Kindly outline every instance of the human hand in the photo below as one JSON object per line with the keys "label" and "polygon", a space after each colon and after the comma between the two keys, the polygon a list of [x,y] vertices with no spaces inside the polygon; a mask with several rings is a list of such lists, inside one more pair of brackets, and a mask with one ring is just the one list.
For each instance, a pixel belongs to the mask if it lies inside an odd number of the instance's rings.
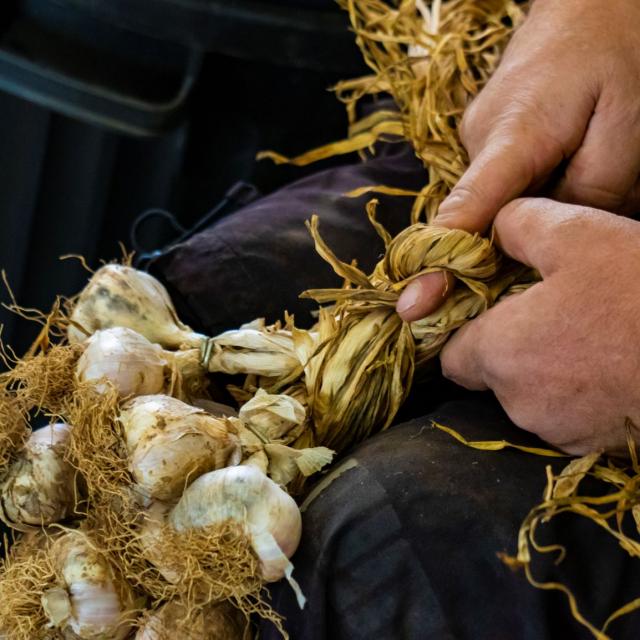
{"label": "human hand", "polygon": [[563,204],[544,199],[520,199],[504,207],[495,219],[496,243],[510,256],[539,270],[543,279],[524,292],[510,296],[458,330],[444,347],[440,358],[444,375],[462,386],[476,390],[491,389],[515,424],[569,453],[577,455],[595,450],[622,451],[626,449],[625,418],[640,426],[640,238],[640,222],[594,209]]}
{"label": "human hand", "polygon": [[[535,0],[524,24],[514,35],[495,74],[465,113],[460,134],[471,160],[470,167],[440,209],[436,225],[484,233],[501,207],[522,194],[541,191],[559,201],[591,206],[621,213],[630,213],[640,208],[640,50],[637,35],[640,31],[640,3],[633,0]],[[396,307],[404,320],[412,321],[431,313],[442,303],[446,280],[440,272],[418,278],[405,289]]]}

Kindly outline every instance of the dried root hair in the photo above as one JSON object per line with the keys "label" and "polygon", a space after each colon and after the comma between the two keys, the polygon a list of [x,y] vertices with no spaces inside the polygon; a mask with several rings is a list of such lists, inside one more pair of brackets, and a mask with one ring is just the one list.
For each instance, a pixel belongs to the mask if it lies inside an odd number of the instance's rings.
{"label": "dried root hair", "polygon": [[34,353],[28,354],[23,358],[19,358],[6,348],[2,348],[2,360],[9,370],[0,375],[0,470],[6,465],[20,452],[31,433],[30,420],[34,415],[58,416],[74,390],[75,380],[75,366],[82,350],[76,346],[64,345],[50,345],[45,349],[39,349]]}
{"label": "dried root hair", "polygon": [[[344,153],[372,151],[377,141],[410,141],[426,169],[426,186],[417,192],[386,185],[367,187],[351,192],[355,196],[375,192],[415,198],[411,221],[418,222],[424,214],[426,221],[432,220],[440,204],[468,166],[468,156],[459,138],[459,127],[465,108],[484,86],[497,66],[501,55],[514,30],[524,18],[526,7],[514,0],[435,0],[428,5],[420,0],[338,0],[348,15],[364,60],[373,73],[367,76],[341,82],[335,86],[336,95],[346,106],[350,126],[348,138],[311,151],[295,158],[289,158],[273,152],[262,152],[258,158],[270,158],[277,163],[289,162],[299,166]],[[363,118],[358,118],[358,105],[362,98],[392,95],[397,110],[379,110]]]}
{"label": "dried root hair", "polygon": [[54,585],[56,581],[56,570],[50,552],[53,540],[42,534],[36,537],[26,536],[15,543],[4,559],[0,561],[0,636],[13,640],[64,640],[61,634],[46,627],[48,620],[41,602],[42,595],[46,589]]}
{"label": "dried root hair", "polygon": [[61,411],[61,416],[72,426],[67,449],[68,460],[81,475],[86,486],[87,502],[87,511],[110,505],[115,509],[119,508],[123,493],[123,489],[132,485],[133,480],[129,471],[123,429],[118,420],[119,402],[117,390],[113,386],[107,385],[102,393],[97,392],[93,383],[77,383],[74,392],[67,398]]}
{"label": "dried root hair", "polygon": [[195,611],[190,611],[179,599],[168,602],[153,610],[147,612],[138,622],[138,627],[145,629],[146,637],[152,637],[156,640],[175,640],[178,636],[182,640],[201,640],[206,637],[218,640],[252,640],[253,634],[250,620],[228,602],[208,606]]}
{"label": "dried root hair", "polygon": [[[121,569],[129,582],[142,592],[148,594],[154,607],[168,601],[178,601],[186,610],[189,616],[215,603],[229,602],[248,618],[254,614],[272,622],[280,631],[284,638],[288,638],[282,623],[282,617],[274,611],[268,603],[268,595],[261,574],[259,561],[240,525],[229,521],[223,524],[201,529],[194,529],[179,533],[168,525],[163,525],[158,536],[154,538],[153,556],[162,559],[164,574],[147,560],[148,554],[140,538],[134,535],[122,547],[119,554]],[[165,576],[170,571],[170,582]]]}

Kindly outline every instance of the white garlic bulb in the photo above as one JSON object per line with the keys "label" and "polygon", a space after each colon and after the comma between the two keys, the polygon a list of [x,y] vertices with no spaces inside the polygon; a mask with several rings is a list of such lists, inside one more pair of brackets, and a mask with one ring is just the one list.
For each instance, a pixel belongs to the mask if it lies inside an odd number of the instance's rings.
{"label": "white garlic bulb", "polygon": [[133,594],[125,582],[117,579],[111,567],[86,534],[80,531],[69,531],[53,543],[51,550],[52,558],[59,577],[59,583],[45,592],[42,597],[42,605],[52,627],[58,629],[67,637],[73,634],[82,640],[124,640],[131,631],[131,612],[134,606]]}
{"label": "white garlic bulb", "polygon": [[9,468],[2,484],[0,503],[0,516],[4,522],[19,530],[28,530],[34,527],[48,525],[62,520],[73,512],[76,497],[75,474],[73,467],[64,458],[70,432],[70,426],[61,422],[47,426],[32,433],[20,457]]}
{"label": "white garlic bulb", "polygon": [[297,399],[285,394],[269,394],[262,389],[258,389],[255,396],[241,407],[239,414],[241,420],[255,429],[269,441],[283,438],[295,427],[304,423],[307,417],[305,408]]}
{"label": "white garlic bulb", "polygon": [[230,465],[238,464],[241,459],[241,446],[233,425],[229,420],[212,416],[202,410],[165,395],[150,395],[133,399],[124,406],[119,419],[124,428],[130,469],[141,491],[150,498],[161,500],[169,500],[179,497],[187,485],[203,473]]}
{"label": "white garlic bulb", "polygon": [[260,560],[262,576],[266,581],[274,581],[286,577],[292,585],[298,596],[300,605],[304,605],[304,599],[292,576],[293,566],[289,560],[297,548],[300,540],[302,523],[299,509],[293,498],[254,466],[238,466],[218,470],[202,475],[189,486],[169,515],[168,521],[176,531],[181,532],[190,529],[204,528],[224,523],[231,520],[242,526]]}
{"label": "white garlic bulb", "polygon": [[203,609],[197,610],[191,617],[184,606],[174,602],[169,602],[148,616],[143,625],[138,631],[135,640],[197,640],[242,640],[246,637],[245,632],[248,623],[243,614],[237,610],[229,603],[224,603],[208,606]]}
{"label": "white garlic bulb", "polygon": [[86,341],[86,348],[79,360],[76,369],[78,377],[81,381],[95,381],[97,390],[102,393],[106,387],[107,383],[111,383],[119,392],[120,397],[135,395],[148,395],[161,392],[165,384],[165,368],[168,364],[161,347],[148,341],[145,337],[128,328],[116,327],[97,331]]}
{"label": "white garlic bulb", "polygon": [[112,264],[108,264],[96,271],[80,295],[73,310],[68,331],[68,338],[71,343],[84,342],[88,336],[99,330],[118,326],[132,329],[145,337],[150,341],[169,349],[177,349],[183,347],[199,348],[204,336],[193,331],[180,321],[166,289],[157,279],[146,273],[127,266]]}

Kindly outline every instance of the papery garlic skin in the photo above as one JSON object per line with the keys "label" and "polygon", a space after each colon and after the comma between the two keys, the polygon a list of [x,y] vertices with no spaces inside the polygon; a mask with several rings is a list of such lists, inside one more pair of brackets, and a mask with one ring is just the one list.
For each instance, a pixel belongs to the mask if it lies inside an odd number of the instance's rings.
{"label": "papery garlic skin", "polygon": [[188,611],[178,603],[169,602],[148,616],[144,624],[137,632],[134,640],[244,640],[247,623],[243,615],[228,603],[223,603],[209,606],[197,611],[193,615],[188,617]]}
{"label": "papery garlic skin", "polygon": [[124,640],[131,631],[131,612],[134,600],[133,593],[123,581],[117,582],[113,572],[103,556],[97,551],[88,537],[82,531],[70,531],[53,543],[51,550],[53,561],[59,576],[59,584],[46,591],[42,597],[42,604],[52,626],[59,629],[67,637],[72,633],[83,640]]}
{"label": "papery garlic skin", "polygon": [[296,550],[300,540],[302,524],[300,512],[296,503],[289,495],[254,466],[237,466],[210,472],[197,479],[186,490],[169,515],[169,523],[179,532],[190,529],[207,527],[233,520],[244,528],[261,562],[262,577],[267,581],[276,581],[290,573],[291,566],[288,560]]}
{"label": "papery garlic skin", "polygon": [[166,289],[157,279],[146,273],[127,266],[112,264],[108,264],[96,271],[80,295],[74,307],[68,332],[69,343],[81,343],[97,330],[119,326],[134,330],[152,342],[157,343],[168,349],[177,349],[183,347],[199,348],[205,336],[195,332],[180,321]]}
{"label": "papery garlic skin", "polygon": [[208,340],[207,344],[203,351],[203,362],[209,371],[233,375],[238,374],[253,374],[272,378],[286,378],[302,367],[296,355],[291,331],[245,328],[236,330],[230,330]]}
{"label": "papery garlic skin", "polygon": [[159,545],[172,505],[159,501],[154,501],[146,508],[137,534],[137,538],[145,559],[156,567],[165,580],[172,584],[177,584],[180,580],[182,568],[178,560],[177,564],[174,559],[165,557],[159,549],[163,548]]}
{"label": "papery garlic skin", "polygon": [[148,395],[161,392],[165,384],[165,368],[168,364],[159,345],[153,344],[143,336],[132,330],[121,326],[97,331],[86,341],[86,348],[78,362],[76,370],[80,381],[94,381],[96,389],[103,394],[110,383],[117,389],[121,398],[136,395]]}
{"label": "papery garlic skin", "polygon": [[52,524],[62,520],[74,511],[76,497],[75,472],[72,466],[64,458],[71,427],[63,422],[49,425],[32,433],[20,458],[11,465],[2,483],[0,503],[0,516],[4,522],[19,530],[29,530],[35,527]]}
{"label": "papery garlic skin", "polygon": [[258,389],[257,394],[240,408],[239,416],[242,421],[259,431],[262,436],[271,441],[283,438],[295,427],[304,423],[307,417],[305,407],[296,399],[286,394],[269,394],[262,389]]}
{"label": "papery garlic skin", "polygon": [[227,419],[214,417],[202,410],[165,395],[153,395],[135,398],[124,406],[119,419],[124,428],[127,449],[129,454],[129,466],[139,488],[146,496],[159,500],[170,500],[180,497],[186,485],[202,474],[212,470],[239,463],[242,453],[239,439],[231,422]]}

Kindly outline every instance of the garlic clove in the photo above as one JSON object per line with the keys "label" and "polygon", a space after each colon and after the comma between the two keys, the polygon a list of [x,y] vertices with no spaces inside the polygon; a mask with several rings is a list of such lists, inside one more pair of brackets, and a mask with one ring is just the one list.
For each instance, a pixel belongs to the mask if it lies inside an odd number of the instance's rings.
{"label": "garlic clove", "polygon": [[65,459],[66,449],[70,433],[70,426],[61,422],[44,427],[32,433],[20,458],[11,465],[4,479],[0,493],[0,519],[13,528],[20,530],[27,530],[61,521],[73,512],[76,500],[76,482],[74,469]]}
{"label": "garlic clove", "polygon": [[121,397],[160,393],[165,385],[165,368],[168,364],[161,348],[133,330],[121,326],[108,329],[96,331],[86,342],[86,348],[79,360],[76,369],[78,377],[81,381],[94,381],[96,389],[102,394],[105,390],[108,383],[113,384]]}
{"label": "garlic clove", "polygon": [[108,264],[96,271],[80,295],[71,314],[68,337],[70,343],[81,343],[97,330],[115,327],[124,327],[134,330],[152,342],[157,343],[168,349],[177,349],[185,347],[198,348],[206,337],[193,331],[180,321],[166,289],[157,279],[146,273],[127,266],[112,264]]}
{"label": "garlic clove", "polygon": [[144,514],[137,537],[145,559],[156,567],[165,580],[171,584],[178,584],[183,568],[179,563],[176,564],[157,550],[162,548],[159,544],[168,515],[171,509],[171,505],[160,501],[155,501],[149,505]]}

